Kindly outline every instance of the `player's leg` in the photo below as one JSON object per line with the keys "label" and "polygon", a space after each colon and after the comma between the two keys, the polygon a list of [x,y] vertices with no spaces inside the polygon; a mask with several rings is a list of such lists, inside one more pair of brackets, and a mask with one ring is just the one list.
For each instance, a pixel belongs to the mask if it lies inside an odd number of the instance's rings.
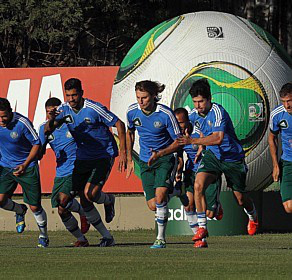
{"label": "player's leg", "polygon": [[47,216],[45,211],[42,207],[41,202],[41,189],[39,172],[37,164],[35,166],[28,168],[23,175],[16,178],[17,182],[22,186],[24,198],[24,202],[28,204],[33,214],[40,231],[39,236],[39,242],[38,247],[47,247],[49,244],[47,229]]}
{"label": "player's leg", "polygon": [[107,223],[110,223],[113,219],[115,215],[115,207],[114,209],[115,202],[115,198],[113,194],[107,194],[102,191],[102,189],[111,171],[114,162],[114,158],[105,158],[96,160],[94,164],[92,173],[89,179],[87,184],[86,184],[84,192],[86,197],[88,201],[94,202],[98,204],[104,204],[105,212],[105,219]]}
{"label": "player's leg", "polygon": [[292,162],[280,160],[280,171],[281,169],[280,176],[280,192],[282,200],[283,206],[286,212],[287,213],[291,214],[292,212],[292,187],[291,189],[292,183]]}

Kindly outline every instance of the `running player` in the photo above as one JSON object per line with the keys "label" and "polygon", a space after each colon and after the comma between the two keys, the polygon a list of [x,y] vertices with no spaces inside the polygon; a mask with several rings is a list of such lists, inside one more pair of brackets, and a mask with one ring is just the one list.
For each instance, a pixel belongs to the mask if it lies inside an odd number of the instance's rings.
{"label": "running player", "polygon": [[[273,180],[276,182],[280,180],[280,190],[283,206],[286,212],[292,214],[292,152],[291,148],[292,136],[292,83],[286,83],[281,89],[279,93],[280,98],[282,105],[277,106],[271,113],[270,122],[270,131],[268,140],[269,144],[270,152],[272,158],[273,168]],[[278,153],[278,138],[279,132],[282,145],[282,153],[281,158],[279,164],[277,155]]]}
{"label": "running player", "polygon": [[245,155],[242,147],[235,134],[232,122],[228,113],[221,105],[211,102],[211,96],[210,85],[206,79],[202,79],[195,82],[191,87],[190,92],[195,108],[190,115],[190,121],[195,127],[199,128],[204,137],[197,138],[193,138],[186,134],[177,141],[182,145],[187,145],[189,144],[206,146],[206,151],[198,169],[195,181],[195,202],[197,210],[199,228],[193,238],[194,241],[201,240],[208,235],[207,227],[206,210],[206,205],[204,192],[206,188],[224,173],[227,181],[227,186],[231,187],[239,205],[244,207],[244,209],[249,218],[248,228],[248,232],[251,236],[256,233],[258,226],[257,213],[254,205],[251,199],[246,195],[246,177],[247,169],[244,159]]}
{"label": "running player", "polygon": [[113,237],[102,222],[100,215],[93,203],[104,204],[105,210],[105,219],[107,223],[111,222],[115,214],[114,210],[115,198],[113,195],[104,193],[102,189],[110,173],[115,158],[118,154],[118,149],[114,137],[108,128],[114,126],[117,128],[120,146],[119,169],[121,171],[125,170],[126,166],[125,131],[125,125],[121,120],[100,103],[84,98],[80,79],[72,78],[65,82],[65,95],[67,102],[61,105],[55,113],[52,119],[45,124],[45,134],[51,134],[55,128],[59,127],[65,122],[77,145],[77,151],[72,180],[73,182],[73,189],[79,193],[81,203],[88,221],[97,229],[102,236],[100,247],[114,246],[115,242]]}
{"label": "running player", "polygon": [[0,98],[0,151],[1,155],[0,160],[0,207],[6,210],[16,212],[16,228],[18,233],[23,233],[25,226],[25,215],[28,207],[24,204],[19,204],[10,199],[11,195],[15,190],[19,183],[23,190],[23,201],[28,204],[34,216],[40,231],[38,247],[47,247],[49,243],[47,232],[47,218],[45,210],[41,207],[41,189],[37,157],[40,146],[40,140],[31,123],[27,118],[16,112],[12,112],[12,109],[8,100],[4,98]]}
{"label": "running player", "polygon": [[[42,146],[40,158],[46,153],[46,147],[48,143],[54,152],[56,157],[57,166],[56,167],[56,177],[55,177],[51,200],[52,207],[58,207],[58,212],[65,227],[77,240],[74,244],[75,247],[86,247],[90,245],[84,235],[89,229],[90,224],[88,224],[83,209],[76,199],[71,199],[72,185],[72,175],[77,147],[75,142],[71,134],[68,129],[65,123],[51,134],[46,136],[44,133],[45,122],[40,126],[39,135]],[[52,114],[61,103],[61,102],[58,98],[52,97],[47,100],[45,105],[47,121],[51,119]],[[81,221],[81,231],[76,219],[71,212],[75,212],[79,213]]]}
{"label": "running player", "polygon": [[136,128],[139,135],[139,142],[140,148],[139,161],[142,183],[147,203],[149,209],[156,212],[156,217],[158,233],[157,238],[151,248],[166,248],[165,235],[166,226],[168,219],[168,208],[167,201],[168,189],[172,187],[171,176],[176,169],[174,156],[172,154],[160,157],[152,166],[149,160],[153,153],[167,147],[171,150],[173,141],[180,135],[179,127],[175,117],[171,109],[164,105],[158,103],[160,93],[164,90],[165,86],[153,81],[145,80],[136,83],[135,88],[137,103],[130,105],[127,112],[128,129],[127,132],[127,141],[128,161],[127,176],[128,178],[134,169],[134,164],[132,158],[132,154]]}

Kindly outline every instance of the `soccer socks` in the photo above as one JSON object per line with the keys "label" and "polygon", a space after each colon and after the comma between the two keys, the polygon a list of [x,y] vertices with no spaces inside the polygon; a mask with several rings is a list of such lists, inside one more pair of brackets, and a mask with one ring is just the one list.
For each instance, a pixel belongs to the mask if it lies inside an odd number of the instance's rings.
{"label": "soccer socks", "polygon": [[244,207],[244,210],[248,217],[250,219],[248,220],[255,221],[257,220],[257,214],[254,203],[253,205],[253,209],[251,211],[247,211]]}
{"label": "soccer socks", "polygon": [[105,194],[104,192],[100,191],[100,193],[99,191],[93,201],[97,203],[98,204],[103,204],[107,205],[110,204],[111,201],[109,195]]}
{"label": "soccer socks", "polygon": [[158,232],[157,237],[157,239],[161,240],[165,240],[166,224],[167,226],[168,216],[168,207],[167,202],[164,202],[160,204],[156,203],[156,219]]}
{"label": "soccer socks", "polygon": [[75,199],[74,199],[70,201],[67,206],[66,209],[72,212],[79,213],[80,216],[85,216],[84,210],[83,209],[79,202]]}
{"label": "soccer socks", "polygon": [[33,212],[34,217],[36,221],[40,231],[40,233],[39,237],[48,238],[47,231],[47,217],[46,213],[42,207],[41,208],[39,211],[35,212]]}
{"label": "soccer socks", "polygon": [[22,207],[21,204],[19,204],[15,202],[8,198],[6,201],[6,202],[2,207],[2,209],[9,211],[12,211],[16,213],[17,214],[23,214],[23,212],[24,212]]}
{"label": "soccer socks", "polygon": [[190,212],[185,211],[189,225],[194,234],[196,234],[198,227],[198,219],[196,211],[188,211]]}
{"label": "soccer socks", "polygon": [[89,223],[93,225],[96,230],[104,237],[111,239],[112,237],[112,236],[103,223],[100,215],[96,208],[92,205],[92,206],[85,208],[84,207],[84,212],[87,219]]}
{"label": "soccer socks", "polygon": [[206,212],[197,212],[198,226],[201,228],[205,228],[206,230],[207,226]]}
{"label": "soccer socks", "polygon": [[84,235],[82,234],[80,229],[78,225],[78,223],[75,217],[69,212],[69,216],[65,218],[63,218],[61,217],[63,223],[66,229],[75,237],[80,241],[86,241],[86,239]]}

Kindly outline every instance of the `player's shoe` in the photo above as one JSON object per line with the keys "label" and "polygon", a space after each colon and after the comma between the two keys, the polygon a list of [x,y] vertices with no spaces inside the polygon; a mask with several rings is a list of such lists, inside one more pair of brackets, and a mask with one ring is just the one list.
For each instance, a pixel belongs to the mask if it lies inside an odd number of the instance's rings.
{"label": "player's shoe", "polygon": [[256,219],[256,221],[249,220],[248,224],[247,229],[249,235],[253,235],[257,233],[258,229],[258,219]]}
{"label": "player's shoe", "polygon": [[45,248],[49,246],[49,239],[44,237],[39,237],[38,243],[37,247],[41,248]]}
{"label": "player's shoe", "polygon": [[115,196],[111,194],[109,194],[110,202],[110,204],[106,205],[104,205],[105,211],[105,221],[108,223],[110,223],[113,219],[115,215]]}
{"label": "player's shoe", "polygon": [[208,237],[208,230],[206,229],[207,228],[199,227],[196,233],[192,238],[192,241],[196,241],[201,240],[206,237]]}
{"label": "player's shoe", "polygon": [[207,244],[206,240],[202,239],[204,240],[199,240],[195,241],[194,246],[192,247],[197,248],[208,248],[208,244]]}
{"label": "player's shoe", "polygon": [[81,232],[82,234],[86,234],[88,231],[90,227],[90,223],[88,223],[88,221],[86,217],[87,216],[82,216],[80,215],[81,228]]}
{"label": "player's shoe", "polygon": [[158,240],[155,240],[154,244],[149,248],[153,249],[157,249],[166,248],[166,242],[163,240],[157,239]]}
{"label": "player's shoe", "polygon": [[85,240],[83,241],[78,240],[74,243],[74,247],[88,247],[89,245],[89,244],[88,240]]}
{"label": "player's shoe", "polygon": [[25,204],[21,204],[22,210],[23,208],[23,213],[21,214],[16,214],[16,229],[17,233],[22,233],[24,230],[26,226],[25,223],[25,215],[27,211],[28,208],[27,207]]}
{"label": "player's shoe", "polygon": [[177,182],[174,188],[175,188],[177,192],[178,191],[179,194],[178,197],[180,200],[183,206],[185,206],[185,207],[189,205],[189,200],[186,194],[185,187],[183,183],[181,182]]}
{"label": "player's shoe", "polygon": [[219,203],[219,204],[216,211],[216,215],[215,216],[216,220],[222,220],[224,212],[223,213],[223,209],[221,203]]}
{"label": "player's shoe", "polygon": [[110,247],[115,246],[115,241],[113,237],[111,238],[102,237],[100,242],[99,247]]}

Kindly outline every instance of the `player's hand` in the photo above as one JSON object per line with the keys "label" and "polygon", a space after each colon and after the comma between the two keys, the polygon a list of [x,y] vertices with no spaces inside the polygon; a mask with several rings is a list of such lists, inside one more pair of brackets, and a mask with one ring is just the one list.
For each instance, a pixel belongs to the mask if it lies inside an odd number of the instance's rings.
{"label": "player's hand", "polygon": [[61,112],[62,111],[57,111],[57,108],[54,108],[49,111],[47,111],[48,115],[49,113],[50,119],[55,119]]}
{"label": "player's hand", "polygon": [[14,169],[13,174],[13,175],[17,177],[23,175],[26,169],[26,168],[24,164],[18,166]]}
{"label": "player's hand", "polygon": [[119,157],[118,171],[120,172],[124,172],[127,168],[127,159],[126,152],[121,151]]}
{"label": "player's hand", "polygon": [[150,166],[155,162],[158,160],[159,156],[157,151],[152,150],[152,154],[148,161],[148,166]]}
{"label": "player's hand", "polygon": [[182,173],[177,173],[175,177],[175,181],[177,182],[181,182],[182,180]]}
{"label": "player's hand", "polygon": [[134,161],[132,160],[128,160],[127,163],[127,167],[126,178],[127,180],[134,171]]}
{"label": "player's hand", "polygon": [[194,160],[194,164],[195,164],[201,159],[203,150],[203,146],[201,145],[200,145],[197,152]]}
{"label": "player's hand", "polygon": [[185,145],[192,144],[192,139],[189,134],[187,128],[185,131],[185,134],[177,139],[177,140],[180,146],[181,145]]}
{"label": "player's hand", "polygon": [[279,165],[275,165],[273,168],[273,172],[272,175],[274,182],[278,182],[279,180],[279,176],[280,172]]}

